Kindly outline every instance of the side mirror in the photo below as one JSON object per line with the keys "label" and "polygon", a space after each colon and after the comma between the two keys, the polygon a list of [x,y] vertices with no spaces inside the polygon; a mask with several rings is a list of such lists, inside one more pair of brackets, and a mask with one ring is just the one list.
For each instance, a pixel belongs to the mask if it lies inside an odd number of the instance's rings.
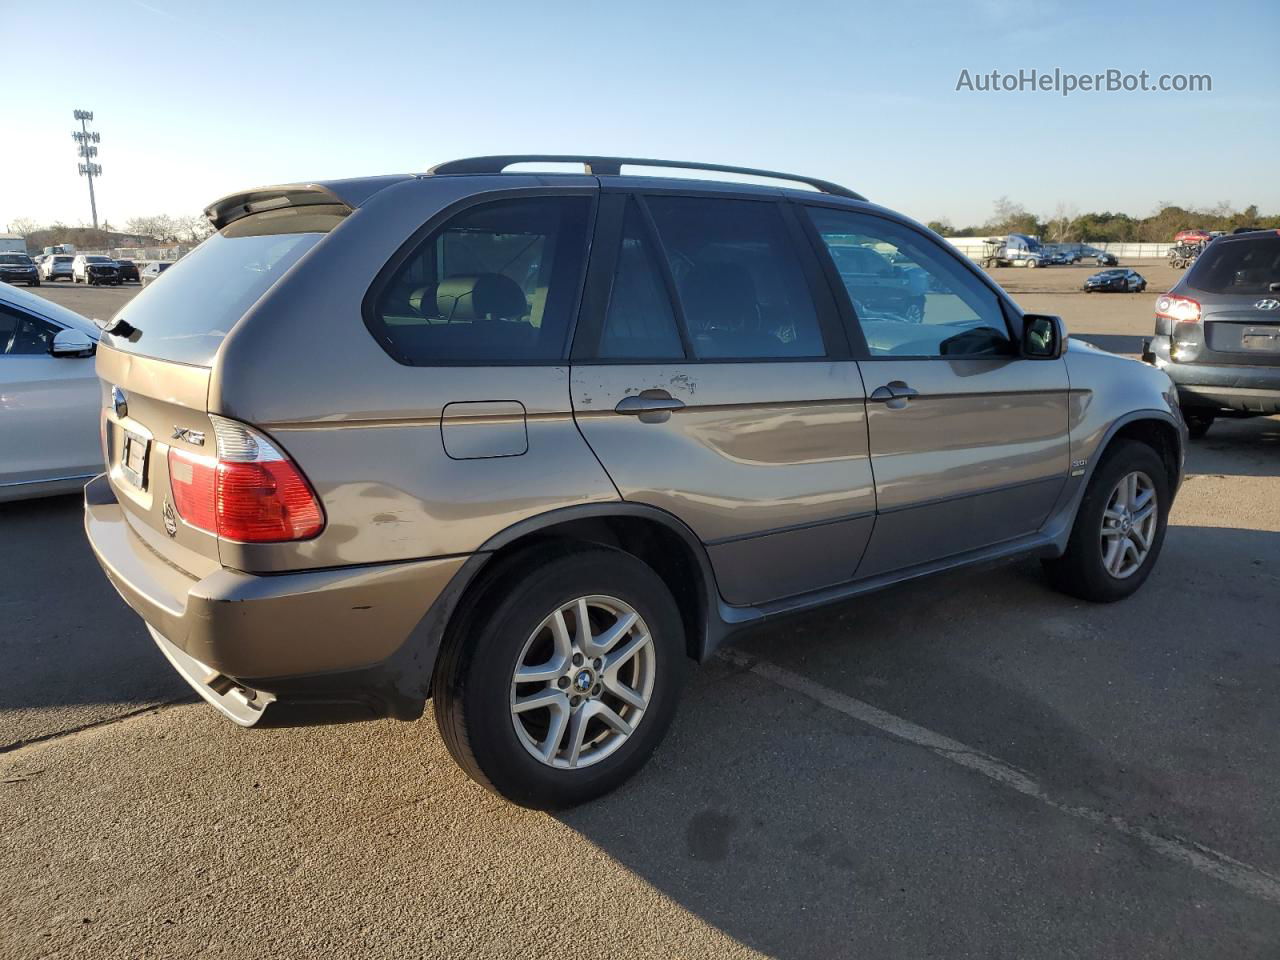
{"label": "side mirror", "polygon": [[50,348],[50,354],[55,357],[83,357],[91,355],[95,350],[96,345],[90,337],[81,331],[69,328],[60,330],[55,336]]}
{"label": "side mirror", "polygon": [[1062,356],[1066,348],[1067,334],[1063,323],[1060,317],[1051,315],[1024,314],[1020,354],[1026,359],[1056,359]]}

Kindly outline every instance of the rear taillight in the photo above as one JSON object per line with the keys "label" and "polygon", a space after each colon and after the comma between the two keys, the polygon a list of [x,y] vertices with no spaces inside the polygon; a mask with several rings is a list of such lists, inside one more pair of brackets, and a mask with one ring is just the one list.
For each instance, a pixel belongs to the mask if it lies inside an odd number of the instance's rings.
{"label": "rear taillight", "polygon": [[1189,323],[1199,323],[1201,319],[1201,306],[1198,301],[1191,298],[1163,293],[1156,301],[1156,315],[1178,322]]}
{"label": "rear taillight", "polygon": [[239,423],[212,415],[217,457],[200,456],[171,446],[168,461],[171,487],[176,511],[187,523],[225,539],[246,542],[273,542],[309,539],[323,530],[324,518],[318,499],[298,467],[263,435]]}

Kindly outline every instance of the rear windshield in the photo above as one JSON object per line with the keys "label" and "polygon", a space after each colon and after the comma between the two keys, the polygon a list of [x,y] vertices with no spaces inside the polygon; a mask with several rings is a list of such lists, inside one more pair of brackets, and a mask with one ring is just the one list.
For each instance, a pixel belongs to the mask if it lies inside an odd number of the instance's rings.
{"label": "rear windshield", "polygon": [[350,212],[348,207],[336,204],[295,207],[254,214],[227,225],[165,271],[163,280],[149,284],[117,314],[139,332],[128,339],[113,337],[110,342],[114,348],[149,357],[208,367],[221,343],[241,317],[256,303],[269,288]]}
{"label": "rear windshield", "polygon": [[1272,292],[1272,284],[1280,283],[1280,234],[1273,233],[1263,236],[1212,242],[1196,261],[1186,277],[1187,285],[1197,290],[1213,294],[1236,294],[1253,296]]}

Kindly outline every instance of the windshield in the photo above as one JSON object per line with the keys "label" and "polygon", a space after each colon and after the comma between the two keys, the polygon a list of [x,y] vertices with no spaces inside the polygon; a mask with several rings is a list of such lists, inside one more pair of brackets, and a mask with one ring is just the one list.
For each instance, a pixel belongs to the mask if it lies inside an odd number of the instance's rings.
{"label": "windshield", "polygon": [[1186,278],[1187,285],[1197,290],[1215,294],[1237,294],[1253,296],[1275,292],[1271,286],[1280,282],[1280,233],[1245,239],[1216,241],[1210,244],[1195,262]]}
{"label": "windshield", "polygon": [[18,254],[0,254],[0,263],[13,264],[18,264],[27,265],[33,263],[29,256]]}
{"label": "windshield", "polygon": [[341,205],[318,205],[263,212],[232,222],[167,269],[163,282],[151,283],[117,314],[140,333],[129,339],[111,337],[111,346],[126,352],[200,366],[210,366],[220,344],[243,315],[349,211]]}
{"label": "windshield", "polygon": [[109,263],[113,262],[110,258],[103,256],[86,256],[85,258],[86,262],[93,263]]}

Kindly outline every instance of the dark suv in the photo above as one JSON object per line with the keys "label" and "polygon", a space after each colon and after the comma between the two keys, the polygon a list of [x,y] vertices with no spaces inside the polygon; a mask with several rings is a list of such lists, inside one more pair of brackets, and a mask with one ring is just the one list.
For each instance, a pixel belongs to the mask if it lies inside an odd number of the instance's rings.
{"label": "dark suv", "polygon": [[1157,298],[1155,334],[1144,357],[1168,373],[1178,388],[1191,436],[1203,436],[1216,417],[1247,417],[1280,413],[1280,231],[1266,230],[1215,238],[1171,291]]}

